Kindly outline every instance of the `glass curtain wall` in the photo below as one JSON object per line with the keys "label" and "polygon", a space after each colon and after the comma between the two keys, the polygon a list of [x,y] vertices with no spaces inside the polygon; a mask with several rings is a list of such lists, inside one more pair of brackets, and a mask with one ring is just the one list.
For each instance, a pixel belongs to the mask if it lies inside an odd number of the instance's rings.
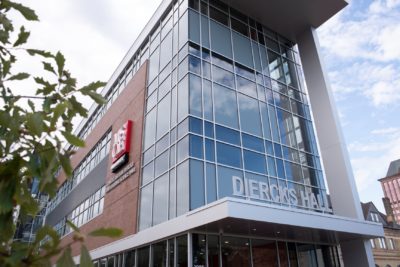
{"label": "glass curtain wall", "polygon": [[[185,234],[135,249],[130,250],[95,260],[94,267],[147,267],[151,266],[188,267],[190,258],[192,262],[192,266],[225,267],[244,267],[248,266],[257,267],[341,267],[341,262],[337,247],[333,245],[320,245],[299,243],[256,238],[241,237],[225,235],[199,233]],[[191,235],[191,245],[188,241],[188,235]]]}
{"label": "glass curtain wall", "polygon": [[250,18],[218,1],[191,1],[176,2],[166,13],[149,37],[149,51],[150,55],[144,136],[139,225],[140,230],[147,228],[227,196],[234,197],[319,212],[330,212],[326,200],[326,190],[315,138],[306,91],[304,87],[299,55],[295,44]]}

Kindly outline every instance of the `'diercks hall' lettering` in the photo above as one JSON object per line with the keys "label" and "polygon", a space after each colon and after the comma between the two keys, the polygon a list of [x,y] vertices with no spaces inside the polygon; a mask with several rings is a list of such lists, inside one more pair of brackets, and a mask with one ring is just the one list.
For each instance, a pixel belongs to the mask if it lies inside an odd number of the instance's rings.
{"label": "'diercks hall' lettering", "polygon": [[[315,194],[311,192],[306,192],[302,190],[298,192],[294,189],[281,186],[274,184],[269,185],[265,182],[234,176],[232,176],[232,191],[234,196],[247,197],[245,198],[254,199],[285,204],[293,206],[300,206],[308,208],[330,212],[332,211],[329,207],[326,195]],[[297,195],[300,194],[300,197]]]}

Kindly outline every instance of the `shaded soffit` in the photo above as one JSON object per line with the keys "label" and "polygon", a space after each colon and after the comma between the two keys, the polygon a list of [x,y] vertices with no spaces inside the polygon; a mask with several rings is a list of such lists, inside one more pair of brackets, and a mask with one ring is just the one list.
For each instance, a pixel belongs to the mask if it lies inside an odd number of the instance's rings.
{"label": "shaded soffit", "polygon": [[295,41],[297,36],[310,27],[317,28],[345,7],[349,3],[345,0],[244,0],[221,0],[236,9],[246,14],[289,39]]}

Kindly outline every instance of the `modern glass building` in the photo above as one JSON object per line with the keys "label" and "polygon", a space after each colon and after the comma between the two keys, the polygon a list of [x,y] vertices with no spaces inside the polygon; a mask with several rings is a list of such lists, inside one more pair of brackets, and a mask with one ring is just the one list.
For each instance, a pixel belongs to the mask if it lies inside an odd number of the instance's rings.
{"label": "modern glass building", "polygon": [[81,123],[77,133],[87,141],[87,147],[78,151],[72,160],[75,169],[72,179],[66,180],[64,173],[59,175],[60,187],[56,196],[48,205],[46,223],[54,226],[67,243],[71,236],[65,220],[70,219],[85,232],[103,226],[117,226],[125,231],[121,240],[88,240],[96,266],[361,266],[374,266],[369,239],[383,235],[380,224],[364,221],[352,173],[328,83],[320,59],[315,29],[348,4],[342,0],[328,0],[323,2],[293,1],[270,1],[164,0],[126,55],[102,92],[108,101],[106,105],[92,108],[90,118]]}

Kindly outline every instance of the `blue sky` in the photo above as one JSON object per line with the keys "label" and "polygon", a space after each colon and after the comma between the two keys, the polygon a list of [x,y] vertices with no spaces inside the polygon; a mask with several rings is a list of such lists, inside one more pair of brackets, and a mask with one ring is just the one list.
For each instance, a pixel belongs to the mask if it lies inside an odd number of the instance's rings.
{"label": "blue sky", "polygon": [[385,176],[390,162],[400,158],[400,18],[400,0],[395,0],[353,1],[339,14],[319,28],[318,32],[326,68],[328,72],[350,156],[361,200],[366,201],[373,201],[382,212],[383,206],[381,200],[383,193],[380,183],[376,180]]}
{"label": "blue sky", "polygon": [[[383,211],[381,200],[383,193],[377,179],[385,176],[390,161],[400,158],[400,61],[400,0],[353,0],[345,9],[318,29],[322,53],[334,93],[345,138],[347,143],[361,201],[373,201]],[[95,9],[91,0],[44,0],[38,1],[20,0],[35,9],[40,17],[41,22],[28,25],[32,32],[31,46],[39,48],[45,47],[53,51],[61,50],[67,58],[67,65],[82,85],[94,80],[107,81],[133,42],[150,18],[161,1],[157,0],[97,0]],[[29,66],[33,72],[41,67],[40,62],[20,61],[24,67]]]}

